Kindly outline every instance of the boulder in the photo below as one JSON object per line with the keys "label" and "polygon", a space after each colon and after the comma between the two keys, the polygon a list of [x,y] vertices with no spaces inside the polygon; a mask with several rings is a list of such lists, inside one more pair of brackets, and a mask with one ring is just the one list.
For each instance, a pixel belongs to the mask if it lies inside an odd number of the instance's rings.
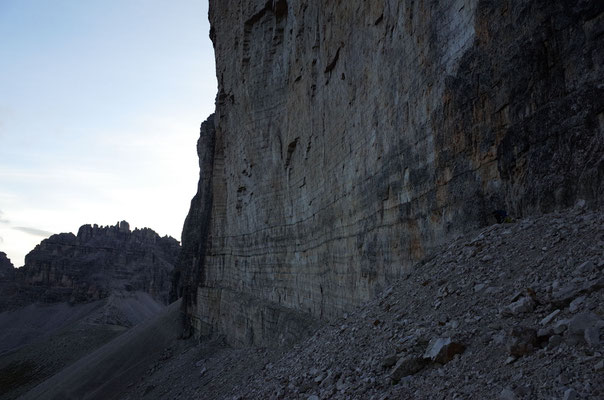
{"label": "boulder", "polygon": [[461,343],[454,341],[450,338],[437,338],[431,340],[424,354],[423,358],[442,364],[444,364],[452,360],[455,355],[463,353],[465,346]]}

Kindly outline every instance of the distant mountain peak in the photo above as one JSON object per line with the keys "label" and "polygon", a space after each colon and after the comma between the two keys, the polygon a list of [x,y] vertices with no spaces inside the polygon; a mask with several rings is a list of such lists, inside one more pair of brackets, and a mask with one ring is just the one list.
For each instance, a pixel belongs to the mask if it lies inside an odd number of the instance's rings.
{"label": "distant mountain peak", "polygon": [[41,241],[25,258],[25,266],[15,270],[4,254],[0,255],[0,279],[12,280],[19,290],[11,289],[12,296],[0,292],[0,297],[14,297],[6,301],[3,308],[38,302],[70,301],[76,303],[94,300],[106,297],[113,293],[121,293],[137,291],[146,292],[162,303],[167,303],[171,282],[171,274],[180,252],[180,243],[175,239],[168,236],[160,237],[156,232],[149,228],[131,230],[128,221],[121,221],[112,226],[103,226],[87,224],[81,226],[76,236],[72,233],[59,233]]}

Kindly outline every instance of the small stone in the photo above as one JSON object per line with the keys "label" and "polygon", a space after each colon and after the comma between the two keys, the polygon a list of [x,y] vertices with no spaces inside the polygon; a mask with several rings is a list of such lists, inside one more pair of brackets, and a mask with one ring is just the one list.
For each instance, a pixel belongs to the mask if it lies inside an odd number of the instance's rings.
{"label": "small stone", "polygon": [[599,327],[590,327],[584,330],[584,338],[586,342],[590,347],[594,348],[599,346],[600,342],[600,331]]}
{"label": "small stone", "polygon": [[507,388],[506,388],[502,390],[499,395],[499,399],[504,400],[514,400],[517,398],[515,394],[511,389]]}
{"label": "small stone", "polygon": [[511,329],[508,338],[507,347],[509,354],[516,357],[520,357],[530,353],[536,348],[537,340],[537,334],[535,330],[527,327],[518,326]]}
{"label": "small stone", "polygon": [[604,369],[604,360],[600,360],[599,362],[595,364],[594,369],[596,371],[603,371]]}
{"label": "small stone", "polygon": [[[568,322],[568,331],[571,341],[575,343],[579,343],[585,340],[585,335],[586,331],[590,328],[594,328],[598,330],[598,342],[599,340],[599,328],[602,324],[602,322],[596,314],[590,312],[578,314],[574,317]],[[590,331],[590,335],[594,335],[592,331]]]}
{"label": "small stone", "polygon": [[[525,385],[520,385],[515,389],[515,393],[523,398],[525,398],[529,395],[531,391],[529,386]],[[519,378],[518,376],[518,379],[522,379],[523,378],[522,373]]]}
{"label": "small stone", "polygon": [[576,268],[576,271],[580,274],[588,274],[597,271],[597,269],[594,263],[590,261],[588,261],[583,263]]}
{"label": "small stone", "polygon": [[557,334],[561,334],[567,330],[568,328],[568,326],[569,320],[565,319],[563,320],[561,320],[556,323],[553,329],[553,333]]}
{"label": "small stone", "polygon": [[437,322],[439,326],[443,326],[447,323],[448,319],[448,316],[443,314],[442,314],[437,317]]}
{"label": "small stone", "polygon": [[476,293],[482,291],[486,286],[487,285],[480,283],[482,284],[478,284],[474,286],[474,292]]}
{"label": "small stone", "polygon": [[601,277],[593,279],[587,282],[583,285],[581,290],[587,293],[590,293],[604,288],[604,276],[601,276]]}
{"label": "small stone", "polygon": [[517,358],[513,356],[509,356],[509,358],[508,356],[504,363],[506,365],[508,365],[516,361],[517,359]]}
{"label": "small stone", "polygon": [[517,315],[530,312],[535,308],[535,302],[529,297],[523,297],[518,300],[514,302],[509,305],[504,309],[503,313],[509,315]]}
{"label": "small stone", "polygon": [[578,394],[574,389],[570,388],[565,391],[563,399],[566,400],[576,400],[579,398]]}
{"label": "small stone", "polygon": [[343,381],[341,380],[336,383],[336,389],[339,391],[343,391],[347,390],[349,386]]}
{"label": "small stone", "polygon": [[542,328],[537,331],[537,337],[540,338],[548,337],[553,335],[553,328],[549,327],[547,328]]}
{"label": "small stone", "polygon": [[389,368],[393,366],[397,363],[399,357],[395,354],[394,354],[387,356],[382,362],[382,367],[385,368]]}
{"label": "small stone", "polygon": [[580,296],[571,302],[569,306],[569,310],[571,313],[575,313],[579,311],[579,308],[586,298],[585,296]]}
{"label": "small stone", "polygon": [[558,376],[557,381],[558,383],[562,385],[565,385],[569,383],[571,378],[569,374],[567,372],[563,372]]}
{"label": "small stone", "polygon": [[505,331],[497,331],[491,336],[491,340],[496,344],[500,345],[504,345],[506,340],[506,336]]}
{"label": "small stone", "polygon": [[552,295],[553,304],[554,304],[560,307],[564,307],[569,304],[572,300],[576,298],[583,289],[579,287],[574,283],[569,283],[564,286],[556,290]]}
{"label": "small stone", "polygon": [[551,349],[552,349],[558,346],[562,343],[562,337],[559,335],[554,335],[550,337],[548,343],[548,348]]}
{"label": "small stone", "polygon": [[561,311],[558,309],[554,311],[541,320],[540,324],[544,326],[550,323]]}
{"label": "small stone", "polygon": [[462,354],[466,347],[462,344],[457,342],[453,342],[450,338],[437,338],[431,340],[425,353],[423,357],[437,363],[444,364],[448,362],[453,359],[456,354]]}
{"label": "small stone", "polygon": [[510,298],[510,302],[515,302],[523,297],[525,297],[524,295],[524,291],[518,291]]}
{"label": "small stone", "polygon": [[491,286],[490,286],[485,289],[485,294],[489,295],[491,294],[495,294],[499,292],[500,290],[499,288]]}
{"label": "small stone", "polygon": [[311,395],[306,399],[309,400],[319,400],[319,397],[316,395]]}

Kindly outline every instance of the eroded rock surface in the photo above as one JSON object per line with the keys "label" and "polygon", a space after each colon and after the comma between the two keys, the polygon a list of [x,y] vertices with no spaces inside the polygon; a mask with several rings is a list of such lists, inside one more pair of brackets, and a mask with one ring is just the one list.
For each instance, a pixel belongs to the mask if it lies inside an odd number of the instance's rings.
{"label": "eroded rock surface", "polygon": [[[604,4],[598,2],[457,0],[453,1],[362,1],[316,2],[289,0],[210,1],[211,36],[215,47],[219,91],[216,102],[214,154],[201,160],[203,188],[212,189],[210,218],[200,222],[193,206],[187,230],[207,231],[207,241],[182,271],[191,289],[185,304],[188,320],[198,333],[229,328],[239,342],[262,343],[267,327],[266,312],[254,307],[254,316],[239,307],[251,297],[259,304],[273,304],[328,320],[374,296],[445,241],[461,233],[495,222],[492,213],[504,209],[512,219],[571,206],[580,201],[590,207],[602,206],[604,105],[602,28]],[[522,304],[517,311],[530,312],[531,304]]]}

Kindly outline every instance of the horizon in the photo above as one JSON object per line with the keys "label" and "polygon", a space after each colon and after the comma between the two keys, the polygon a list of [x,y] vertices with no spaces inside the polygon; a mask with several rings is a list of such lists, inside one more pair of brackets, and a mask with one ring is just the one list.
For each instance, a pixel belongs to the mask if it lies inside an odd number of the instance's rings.
{"label": "horizon", "polygon": [[200,124],[213,112],[217,85],[215,75],[213,46],[209,38],[208,1],[186,0],[169,4],[159,0],[93,1],[84,3],[62,0],[49,3],[42,0],[10,0],[0,3],[0,34],[8,39],[0,45],[0,119],[0,251],[6,253],[15,267],[21,267],[28,252],[50,235],[67,232],[76,233],[81,225],[107,226],[126,219],[133,228],[150,228],[162,236],[171,236],[180,242],[183,223],[196,190],[199,171],[196,148]]}

